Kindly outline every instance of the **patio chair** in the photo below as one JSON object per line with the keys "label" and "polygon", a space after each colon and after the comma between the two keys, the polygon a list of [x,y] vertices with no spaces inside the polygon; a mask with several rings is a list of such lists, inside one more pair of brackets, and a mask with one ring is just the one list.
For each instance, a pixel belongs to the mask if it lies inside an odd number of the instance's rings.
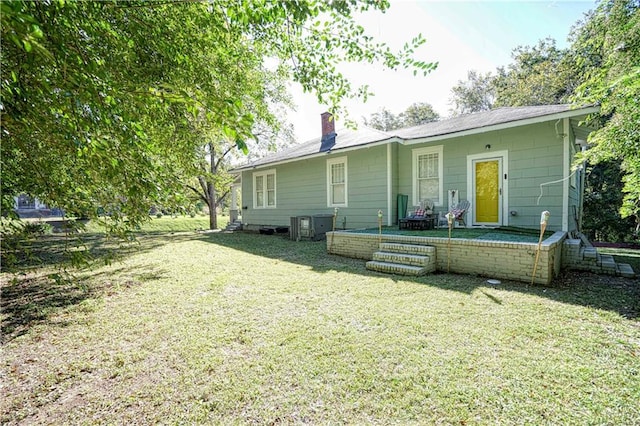
{"label": "patio chair", "polygon": [[426,213],[427,214],[433,214],[434,208],[434,203],[433,201],[429,199],[426,199],[421,202],[421,207]]}
{"label": "patio chair", "polygon": [[458,222],[465,227],[466,227],[465,215],[468,210],[470,206],[470,202],[467,200],[462,200],[448,211],[454,214],[454,220]]}

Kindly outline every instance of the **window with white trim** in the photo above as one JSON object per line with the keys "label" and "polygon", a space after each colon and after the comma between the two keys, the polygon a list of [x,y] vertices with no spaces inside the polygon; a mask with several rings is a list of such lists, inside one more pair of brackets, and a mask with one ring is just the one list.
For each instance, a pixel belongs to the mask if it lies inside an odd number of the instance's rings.
{"label": "window with white trim", "polygon": [[274,169],[261,172],[257,172],[253,174],[254,202],[254,208],[276,208],[276,173]]}
{"label": "window with white trim", "polygon": [[429,200],[433,201],[435,205],[441,206],[443,203],[443,145],[435,147],[423,148],[413,150],[413,204],[418,205],[425,200]]}
{"label": "window with white trim", "polygon": [[348,190],[347,167],[347,157],[340,157],[327,160],[327,205],[330,207],[346,207],[348,203]]}

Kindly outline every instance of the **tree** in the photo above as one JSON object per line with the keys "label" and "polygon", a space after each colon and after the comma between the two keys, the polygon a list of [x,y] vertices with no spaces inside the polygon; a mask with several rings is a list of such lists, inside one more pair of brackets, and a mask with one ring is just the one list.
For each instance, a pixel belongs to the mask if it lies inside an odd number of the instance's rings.
{"label": "tree", "polygon": [[495,90],[494,81],[495,77],[490,73],[483,74],[473,70],[467,73],[467,81],[458,81],[457,85],[452,88],[452,96],[449,103],[454,105],[451,111],[452,115],[456,115],[467,114],[475,112],[490,110],[495,102]]}
{"label": "tree", "polygon": [[584,197],[585,214],[583,224],[584,232],[591,241],[625,241],[629,236],[629,230],[634,227],[634,221],[632,217],[621,218],[619,208],[622,204],[624,195],[623,191],[623,173],[620,167],[620,162],[613,161],[603,161],[597,164],[588,166],[586,170],[586,181]]}
{"label": "tree", "polygon": [[379,130],[386,131],[401,128],[415,126],[438,120],[440,115],[433,109],[432,104],[424,103],[415,103],[410,106],[403,112],[397,116],[385,108],[381,108],[378,112],[372,114],[369,119],[364,119],[365,125]]}
{"label": "tree", "polygon": [[408,107],[404,112],[400,113],[399,118],[403,127],[417,126],[420,125],[439,120],[440,116],[429,103],[423,103],[415,103]]}
{"label": "tree", "polygon": [[367,126],[380,130],[385,131],[396,129],[402,127],[400,119],[390,111],[383,107],[378,111],[372,114],[368,120],[366,118],[364,121]]}
{"label": "tree", "polygon": [[590,135],[589,141],[592,146],[586,153],[585,158],[593,163],[611,160],[618,160],[624,173],[623,182],[624,199],[620,211],[623,217],[636,217],[636,233],[640,225],[640,113],[640,30],[640,3],[636,0],[609,0],[601,3],[572,33],[573,42],[571,47],[575,54],[584,79],[577,89],[573,101],[578,104],[593,103],[600,104],[600,113],[591,119],[604,123],[602,127]]}
{"label": "tree", "polygon": [[566,50],[557,49],[555,39],[547,38],[539,41],[536,46],[520,46],[513,50],[512,55],[513,62],[505,68],[501,67],[497,69],[497,75],[493,81],[496,96],[494,106],[503,106],[545,105],[567,103],[579,77],[575,71],[573,64]]}
{"label": "tree", "polygon": [[[11,211],[13,196],[23,191],[67,212],[97,217],[99,207],[110,214],[109,226],[125,231],[147,219],[150,205],[180,205],[184,200],[185,178],[198,176],[204,146],[210,144],[209,136],[217,135],[245,153],[258,122],[278,130],[279,124],[270,107],[273,75],[295,80],[338,114],[342,99],[367,94],[365,89],[355,87],[338,71],[337,64],[346,61],[380,62],[388,68],[408,67],[428,74],[436,65],[414,59],[413,50],[425,41],[419,35],[397,53],[370,37],[353,21],[353,14],[370,9],[386,10],[388,3],[369,0],[358,2],[328,2],[312,0],[299,2],[227,1],[129,1],[93,2],[2,2],[2,87],[0,105],[3,138],[1,148],[3,213]],[[272,58],[278,65],[267,64],[266,58]]]}

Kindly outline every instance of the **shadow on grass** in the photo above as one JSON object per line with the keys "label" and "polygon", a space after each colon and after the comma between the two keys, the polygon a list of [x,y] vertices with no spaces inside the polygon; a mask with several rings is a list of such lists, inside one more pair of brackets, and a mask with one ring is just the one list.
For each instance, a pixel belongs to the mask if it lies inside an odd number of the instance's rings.
{"label": "shadow on grass", "polygon": [[77,304],[93,296],[93,292],[89,289],[60,274],[38,274],[33,272],[15,276],[7,283],[2,285],[2,298],[0,302],[2,313],[2,340],[3,344],[25,333],[36,324],[46,321],[52,313]]}
{"label": "shadow on grass", "polygon": [[[0,303],[2,314],[2,339],[4,343],[26,333],[33,326],[48,321],[51,315],[91,298],[97,298],[137,285],[141,282],[162,278],[164,272],[146,268],[121,268],[107,272],[90,272],[94,282],[102,282],[100,286],[90,286],[81,278],[55,271],[54,267],[65,261],[64,246],[65,242],[60,239],[53,238],[43,240],[34,245],[38,261],[24,263],[18,273],[2,275],[2,296]],[[488,285],[485,277],[439,273],[418,277],[412,277],[383,274],[367,270],[364,260],[326,254],[326,241],[290,241],[286,235],[264,235],[249,233],[158,233],[146,233],[137,243],[119,247],[96,235],[87,235],[83,240],[87,251],[95,262],[115,261],[130,254],[148,251],[161,246],[182,241],[197,240],[234,249],[249,254],[307,266],[316,272],[342,271],[367,277],[383,277],[397,284],[408,282],[469,294],[479,289],[487,297],[495,303],[502,303],[500,299],[483,290]],[[550,287],[529,286],[525,283],[503,281],[499,288],[504,290],[530,294],[564,303],[591,307],[614,312],[631,319],[640,318],[640,284],[639,280],[568,271],[556,279]],[[111,285],[108,275],[128,274],[136,278],[116,286]]]}
{"label": "shadow on grass", "polygon": [[[162,278],[162,271],[156,271],[151,268],[112,268],[107,272],[91,272],[91,266],[114,262],[136,252],[145,251],[186,238],[192,239],[193,235],[173,235],[157,233],[130,244],[121,245],[108,241],[102,236],[95,234],[83,235],[81,240],[68,241],[63,237],[56,235],[46,236],[31,243],[29,249],[19,257],[20,262],[11,269],[3,268],[3,273],[0,277],[0,286],[2,295],[0,299],[1,323],[1,335],[0,342],[4,344],[26,333],[34,326],[44,323],[50,323],[51,316],[90,299],[97,299],[106,294],[111,294],[137,285],[141,282]],[[79,246],[84,257],[83,268],[72,268],[70,258]],[[109,278],[121,274],[129,275],[136,278],[115,285]],[[87,272],[91,275],[92,284],[84,277]],[[65,326],[64,322],[58,322],[58,326]]]}
{"label": "shadow on grass", "polygon": [[[198,236],[201,240],[246,252],[251,254],[309,266],[315,271],[322,272],[337,270],[368,276],[384,276],[394,282],[412,282],[469,294],[480,288],[490,287],[486,277],[440,273],[417,277],[391,275],[374,272],[366,269],[364,260],[326,254],[326,241],[303,241],[295,242],[288,239],[287,234],[271,236],[251,233],[239,233],[229,234],[217,233]],[[550,284],[550,286],[533,286],[514,281],[503,281],[499,288],[530,294],[564,303],[590,307],[615,312],[629,319],[640,319],[640,280],[573,271],[565,271]],[[502,302],[489,294],[484,294],[497,304]]]}

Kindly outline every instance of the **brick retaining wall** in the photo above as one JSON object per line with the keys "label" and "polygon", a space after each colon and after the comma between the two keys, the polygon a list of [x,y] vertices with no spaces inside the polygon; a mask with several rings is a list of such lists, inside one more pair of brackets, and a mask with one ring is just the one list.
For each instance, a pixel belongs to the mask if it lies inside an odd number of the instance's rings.
{"label": "brick retaining wall", "polygon": [[[530,283],[537,249],[537,243],[521,243],[464,239],[451,239],[450,256],[450,271],[454,273],[475,274],[495,278],[521,281]],[[350,257],[371,260],[374,252],[379,251],[379,241],[436,246],[436,267],[438,271],[447,271],[448,255],[448,238],[423,237],[387,234],[380,235],[343,231],[327,232],[327,248],[329,253]],[[559,274],[562,264],[562,242],[566,237],[566,233],[558,231],[542,242],[534,283],[547,285]]]}

